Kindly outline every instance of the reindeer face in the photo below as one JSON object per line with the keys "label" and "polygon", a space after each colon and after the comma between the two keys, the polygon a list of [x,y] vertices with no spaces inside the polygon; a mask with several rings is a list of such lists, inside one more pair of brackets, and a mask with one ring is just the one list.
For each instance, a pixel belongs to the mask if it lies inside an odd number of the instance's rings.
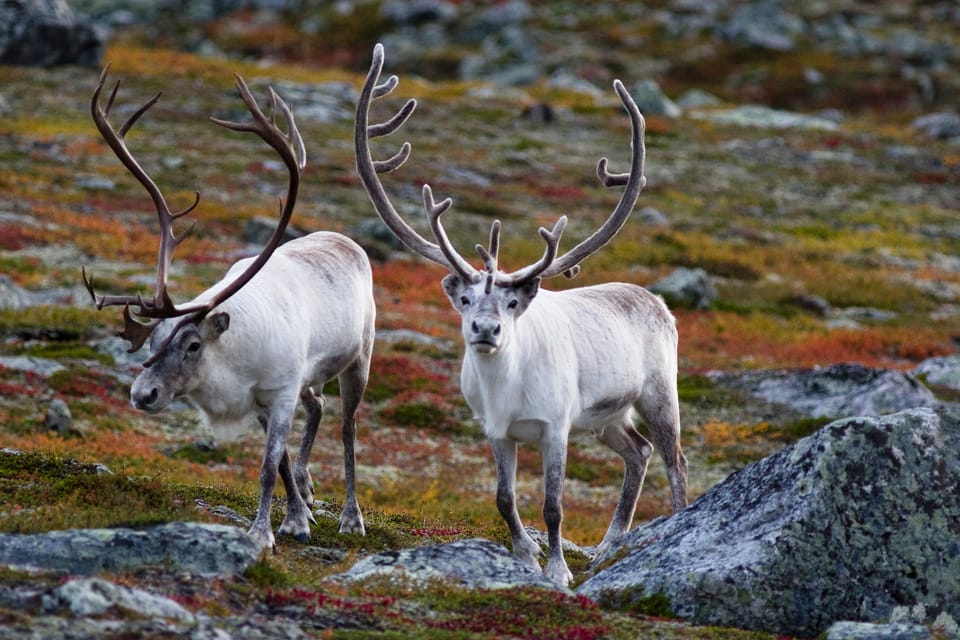
{"label": "reindeer face", "polygon": [[478,354],[490,355],[507,346],[515,323],[528,307],[538,292],[540,279],[536,278],[520,286],[491,286],[486,282],[486,278],[476,283],[469,282],[455,274],[450,274],[442,280],[442,285],[454,308],[460,313],[462,322],[461,329],[466,345]]}
{"label": "reindeer face", "polygon": [[[131,386],[131,403],[135,408],[151,413],[162,412],[174,399],[190,392],[194,387],[206,345],[225,331],[229,325],[229,316],[225,313],[218,313],[202,320],[199,325],[189,324],[183,327],[149,367],[143,369]],[[176,324],[176,320],[168,320],[161,323],[151,336],[151,350],[161,346]]]}

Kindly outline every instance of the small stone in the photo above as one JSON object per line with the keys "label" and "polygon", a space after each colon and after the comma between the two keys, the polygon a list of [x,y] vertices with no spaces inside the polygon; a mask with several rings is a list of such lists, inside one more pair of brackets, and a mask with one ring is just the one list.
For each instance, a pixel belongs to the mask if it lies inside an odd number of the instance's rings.
{"label": "small stone", "polygon": [[62,437],[72,435],[82,435],[79,431],[75,430],[73,424],[72,415],[68,406],[65,401],[59,398],[54,398],[47,407],[44,423],[46,430],[55,431]]}
{"label": "small stone", "polygon": [[648,287],[650,291],[662,296],[669,305],[700,309],[707,309],[717,297],[717,292],[712,279],[706,271],[700,268],[693,269],[682,267],[676,269],[672,273]]}

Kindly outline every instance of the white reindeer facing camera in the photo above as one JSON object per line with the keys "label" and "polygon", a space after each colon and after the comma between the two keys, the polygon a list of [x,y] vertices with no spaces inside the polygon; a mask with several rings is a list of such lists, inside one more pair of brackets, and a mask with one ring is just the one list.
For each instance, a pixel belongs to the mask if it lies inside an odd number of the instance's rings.
{"label": "white reindeer facing camera", "polygon": [[[98,308],[123,305],[125,328],[119,335],[131,342],[131,353],[150,341],[151,355],[131,387],[132,405],[150,413],[162,411],[177,397],[188,397],[203,413],[214,430],[256,417],[267,434],[260,471],[260,501],[249,534],[262,548],[275,546],[269,511],[278,471],[287,492],[287,512],[278,532],[304,542],[309,538],[313,489],[307,463],[323,410],[322,391],[325,382],[337,376],[340,382],[346,494],[339,531],[364,534],[364,524],[355,493],[355,413],[367,383],[374,338],[375,312],[370,264],[363,250],[350,239],[333,232],[317,232],[278,246],[293,212],[306,153],[290,107],[270,88],[271,114],[265,115],[238,74],[236,84],[253,120],[239,123],[213,119],[221,127],[257,134],[279,154],[290,176],[276,229],[259,256],[238,261],[222,280],[185,305],[175,306],[167,293],[167,275],[174,249],[187,234],[174,235],[173,222],[193,210],[200,198],[182,212],[171,212],[161,191],[128,150],[124,135],[159,98],[159,93],[133,113],[117,130],[107,121],[117,90],[116,84],[104,108],[98,102],[108,73],[105,67],[92,98],[91,111],[98,130],[119,159],[149,193],[157,210],[161,235],[155,295],[149,300],[140,295],[97,295],[85,272],[84,281]],[[306,424],[295,464],[290,463],[287,440],[298,401],[306,408]],[[286,122],[286,133],[273,122],[281,113]]]}
{"label": "white reindeer facing camera", "polygon": [[527,535],[517,512],[514,490],[518,442],[536,442],[542,447],[545,489],[543,512],[548,534],[548,558],[544,573],[552,581],[566,586],[572,578],[561,549],[562,494],[568,441],[572,434],[592,433],[624,459],[625,475],[617,507],[597,553],[610,546],[629,529],[653,447],[633,426],[638,413],[667,466],[674,512],[686,507],[686,461],[679,442],[680,423],[676,383],[678,338],[674,320],[662,300],[636,284],[612,283],[557,292],[540,289],[542,279],[564,274],[572,277],[579,269],[579,263],[614,237],[629,216],[644,185],[644,121],[636,105],[619,80],[613,84],[632,121],[632,165],[629,174],[610,174],[604,158],[598,163],[598,175],[606,186],[626,186],[617,207],[598,231],[560,257],[556,251],[567,220],[562,216],[551,230],[539,229],[547,247],[540,261],[508,274],[498,267],[500,222],[492,224],[488,248],[476,245],[485,266],[477,271],[452,247],[439,218],[453,204],[449,198],[436,204],[428,184],[423,187],[424,205],[436,243],[427,240],[401,219],[386,194],[377,174],[395,170],[409,158],[410,143],[386,161],[373,161],[369,144],[370,138],[391,134],[409,118],[417,103],[410,99],[396,115],[382,124],[368,125],[370,101],[387,95],[399,84],[395,75],[378,85],[385,54],[378,44],[357,107],[355,138],[358,172],[379,216],[408,248],[451,271],[441,284],[462,319],[462,332],[466,347],[461,375],[462,392],[492,445],[497,467],[497,505],[510,530],[514,555],[538,570],[539,546]]}

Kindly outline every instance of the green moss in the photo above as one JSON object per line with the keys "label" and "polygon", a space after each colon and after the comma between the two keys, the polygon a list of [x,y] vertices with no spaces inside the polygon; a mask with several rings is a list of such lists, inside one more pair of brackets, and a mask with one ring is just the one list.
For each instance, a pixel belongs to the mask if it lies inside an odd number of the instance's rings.
{"label": "green moss", "polygon": [[609,590],[603,592],[598,601],[601,607],[607,609],[649,616],[675,618],[668,596],[661,593],[646,594],[645,588],[641,585],[637,585],[618,591]]}
{"label": "green moss", "polygon": [[[358,534],[340,534],[338,520],[334,518],[318,517],[317,524],[311,527],[310,545],[326,548],[360,551],[373,553],[386,550],[410,547],[423,541],[408,533],[419,526],[412,516],[405,514],[390,514],[362,503],[366,534],[362,536]],[[338,515],[342,507],[339,500],[327,497],[324,501],[325,508]],[[283,517],[282,506],[275,497],[274,524],[279,525]]]}
{"label": "green moss", "polygon": [[429,401],[414,401],[383,409],[379,413],[381,418],[396,426],[435,431],[451,435],[474,436],[479,435],[478,430],[452,416],[450,407],[443,407]]}
{"label": "green moss", "polygon": [[114,358],[108,354],[98,351],[86,344],[74,341],[61,342],[56,342],[30,345],[19,352],[24,355],[59,360],[63,359],[94,360],[108,366],[113,366]]}
{"label": "green moss", "polygon": [[74,340],[93,337],[104,325],[104,319],[94,307],[51,306],[34,306],[21,309],[0,309],[0,334],[18,334],[30,337],[52,337],[62,340]]}
{"label": "green moss", "polygon": [[214,463],[225,464],[229,462],[231,458],[231,452],[228,447],[219,446],[215,443],[208,441],[197,441],[170,450],[169,454],[171,458],[193,462],[200,464],[207,464]]}
{"label": "green moss", "polygon": [[[604,637],[611,629],[603,613],[596,604],[584,597],[568,595],[561,592],[534,588],[524,588],[496,590],[474,590],[449,588],[445,590],[436,589],[421,595],[420,600],[438,614],[436,618],[425,620],[427,629],[469,634],[486,634],[482,637],[514,637],[563,638]],[[472,635],[458,636],[437,635],[436,637],[473,637]]]}
{"label": "green moss", "polygon": [[600,475],[594,465],[587,461],[568,460],[565,469],[567,478],[573,479],[585,482],[592,482],[598,479]]}
{"label": "green moss", "polygon": [[264,553],[257,562],[247,568],[243,575],[248,580],[258,589],[277,588],[286,588],[292,585],[292,578],[288,573],[269,560]]}
{"label": "green moss", "polygon": [[[84,397],[93,397],[104,401],[120,397],[122,391],[120,383],[113,377],[90,369],[84,366],[70,366],[64,369],[51,373],[47,379],[48,386],[59,393],[69,396]],[[126,401],[122,400],[125,406]]]}
{"label": "green moss", "polygon": [[11,533],[31,533],[80,527],[98,528],[123,526],[138,527],[168,522],[197,520],[196,498],[212,504],[223,504],[241,513],[253,513],[256,509],[256,498],[216,488],[165,482],[159,478],[107,473],[99,466],[39,453],[0,454],[0,510],[7,514],[0,524],[0,531]]}
{"label": "green moss", "polygon": [[793,421],[779,427],[778,428],[783,437],[784,441],[791,442],[810,435],[821,429],[821,428],[833,420],[829,418],[804,418]]}
{"label": "green moss", "polygon": [[716,388],[714,384],[707,376],[699,375],[694,375],[688,376],[680,375],[677,380],[678,392],[678,396],[681,402],[697,402],[705,400],[715,392]]}
{"label": "green moss", "polygon": [[953,387],[931,384],[928,380],[926,374],[920,374],[916,376],[938,399],[947,402],[960,402],[960,389],[951,388]]}

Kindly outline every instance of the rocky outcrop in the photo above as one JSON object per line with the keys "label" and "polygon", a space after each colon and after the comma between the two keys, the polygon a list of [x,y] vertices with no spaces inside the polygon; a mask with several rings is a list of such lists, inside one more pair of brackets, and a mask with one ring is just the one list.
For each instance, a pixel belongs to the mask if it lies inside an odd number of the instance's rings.
{"label": "rocky outcrop", "polygon": [[40,570],[72,575],[93,575],[103,572],[119,572],[157,565],[202,575],[232,575],[241,573],[256,561],[259,555],[259,548],[243,530],[232,526],[186,522],[176,522],[142,530],[122,528],[69,530],[27,535],[0,534],[0,564],[19,570]]}
{"label": "rocky outcrop", "polygon": [[902,608],[923,610],[924,622],[939,621],[947,630],[960,613],[960,411],[917,409],[878,418],[861,417],[839,420],[780,452],[747,467],[715,486],[682,512],[634,528],[616,549],[595,560],[598,572],[577,589],[580,594],[629,606],[632,601],[655,593],[667,597],[674,614],[696,623],[725,625],[809,637],[825,631],[834,621],[888,622]]}
{"label": "rocky outcrop", "polygon": [[64,0],[8,0],[0,4],[0,64],[35,66],[50,66],[64,64],[74,64],[92,66],[99,64],[103,46],[102,41],[90,24],[76,16]]}
{"label": "rocky outcrop", "polygon": [[532,569],[519,561],[501,545],[482,539],[468,539],[445,544],[382,552],[362,559],[347,571],[337,576],[338,580],[349,582],[375,578],[392,578],[425,584],[435,579],[452,580],[470,588],[489,589],[530,586],[554,589],[559,588],[545,578],[541,572]]}
{"label": "rocky outcrop", "polygon": [[194,615],[171,599],[152,594],[144,590],[122,586],[100,578],[81,578],[68,581],[54,589],[44,600],[44,608],[49,610],[64,608],[79,617],[103,615],[113,608],[123,609],[144,616],[192,621]]}
{"label": "rocky outcrop", "polygon": [[923,380],[928,385],[949,389],[955,391],[960,391],[960,355],[945,356],[930,358],[922,362],[913,370],[913,374],[919,379]]}
{"label": "rocky outcrop", "polygon": [[716,373],[709,376],[720,385],[746,392],[764,401],[788,406],[812,417],[840,418],[846,416],[876,416],[917,407],[937,408],[944,404],[911,373],[871,368],[856,364],[838,364],[827,367],[796,371],[786,370],[770,370],[739,373]]}

